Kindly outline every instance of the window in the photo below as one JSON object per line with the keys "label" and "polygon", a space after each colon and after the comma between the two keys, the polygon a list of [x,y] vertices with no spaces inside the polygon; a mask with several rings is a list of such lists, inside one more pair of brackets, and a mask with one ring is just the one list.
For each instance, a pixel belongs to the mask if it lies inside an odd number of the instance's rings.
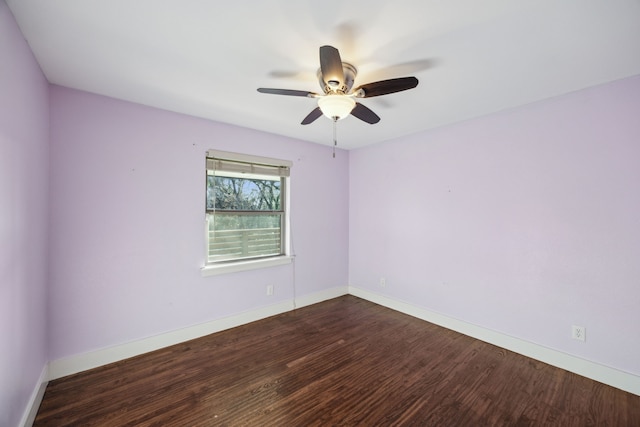
{"label": "window", "polygon": [[287,256],[287,186],[291,162],[281,160],[217,151],[208,151],[206,161],[207,266],[227,265],[240,262],[257,261]]}

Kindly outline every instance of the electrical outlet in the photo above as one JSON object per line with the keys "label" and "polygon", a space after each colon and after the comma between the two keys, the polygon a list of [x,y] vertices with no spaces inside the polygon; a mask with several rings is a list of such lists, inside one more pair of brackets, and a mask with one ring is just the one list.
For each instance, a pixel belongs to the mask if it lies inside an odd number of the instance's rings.
{"label": "electrical outlet", "polygon": [[267,285],[266,290],[266,295],[268,296],[272,296],[274,292],[274,286],[272,285]]}
{"label": "electrical outlet", "polygon": [[383,277],[381,277],[379,281],[381,287],[386,287],[386,279]]}
{"label": "electrical outlet", "polygon": [[573,325],[572,328],[572,338],[577,340],[584,341],[586,340],[586,331],[585,327]]}

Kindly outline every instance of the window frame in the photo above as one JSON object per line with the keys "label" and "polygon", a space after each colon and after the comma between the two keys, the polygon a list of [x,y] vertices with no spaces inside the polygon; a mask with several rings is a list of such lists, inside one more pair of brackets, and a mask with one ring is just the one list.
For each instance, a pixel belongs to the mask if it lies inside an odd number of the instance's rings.
{"label": "window frame", "polygon": [[[207,198],[206,194],[207,180],[211,170],[210,163],[211,159],[217,159],[225,161],[291,169],[292,161],[217,150],[208,150],[206,154],[205,177],[205,250],[204,265],[201,269],[202,276],[207,276],[288,264],[293,260],[290,254],[290,179],[288,171],[281,179],[284,188],[281,192],[281,206],[283,211],[281,221],[281,254],[252,258],[241,258],[213,261],[209,257],[209,217],[214,214],[207,207]],[[280,213],[280,211],[262,211],[266,214]],[[239,213],[256,214],[256,212],[236,211]]]}

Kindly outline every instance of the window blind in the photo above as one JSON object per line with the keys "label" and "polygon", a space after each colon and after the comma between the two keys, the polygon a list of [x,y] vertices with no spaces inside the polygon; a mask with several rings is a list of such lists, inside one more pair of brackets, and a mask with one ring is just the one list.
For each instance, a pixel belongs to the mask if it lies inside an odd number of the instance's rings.
{"label": "window blind", "polygon": [[207,153],[207,170],[215,171],[252,174],[283,177],[289,177],[292,161],[236,153],[214,150],[209,150]]}
{"label": "window blind", "polygon": [[252,174],[272,176],[287,177],[290,175],[290,168],[283,165],[279,166],[238,161],[218,158],[211,158],[207,157],[207,169],[213,171],[228,172]]}

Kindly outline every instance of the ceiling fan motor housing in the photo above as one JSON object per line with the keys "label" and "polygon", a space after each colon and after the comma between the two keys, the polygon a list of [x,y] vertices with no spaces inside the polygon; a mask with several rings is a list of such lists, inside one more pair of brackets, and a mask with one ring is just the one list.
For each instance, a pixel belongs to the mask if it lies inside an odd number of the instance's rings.
{"label": "ceiling fan motor housing", "polygon": [[320,68],[319,70],[318,68],[317,75],[319,83],[325,94],[334,93],[348,94],[354,83],[357,73],[357,69],[351,64],[344,62],[342,62],[344,77],[344,83],[341,85],[339,81],[330,79],[330,77],[325,79]]}

